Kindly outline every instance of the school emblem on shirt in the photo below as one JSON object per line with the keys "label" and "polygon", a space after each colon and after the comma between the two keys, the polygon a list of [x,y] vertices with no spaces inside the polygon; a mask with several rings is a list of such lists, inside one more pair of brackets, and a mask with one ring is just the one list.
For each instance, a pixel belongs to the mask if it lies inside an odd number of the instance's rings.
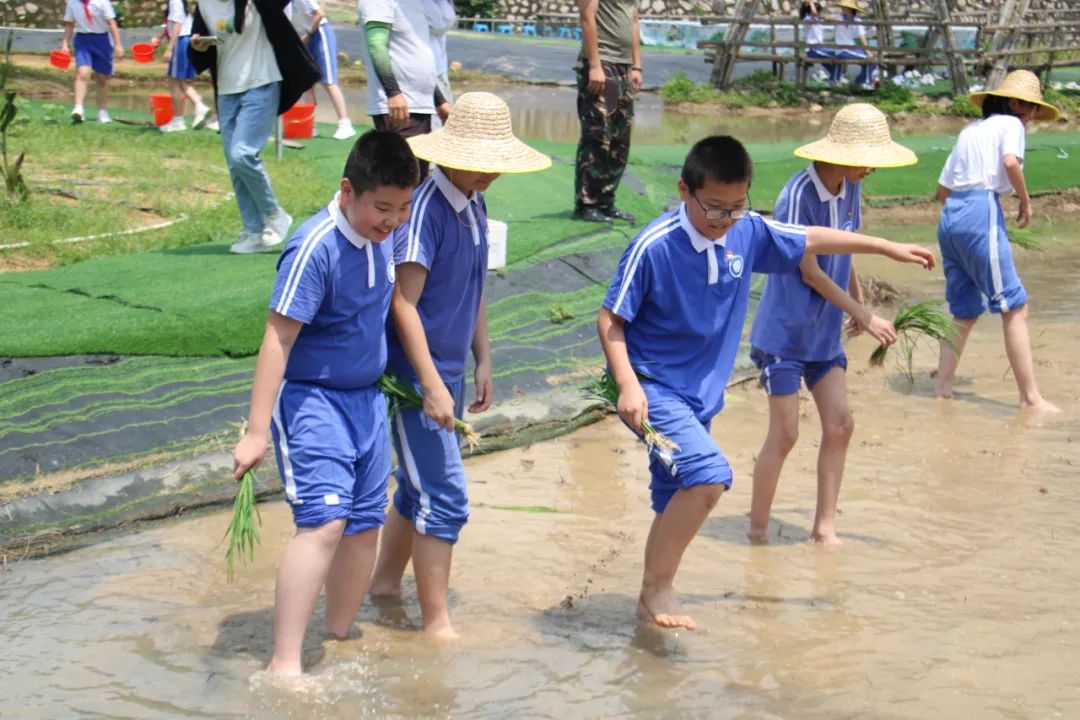
{"label": "school emblem on shirt", "polygon": [[394,262],[392,259],[388,261],[386,273],[389,284],[394,284],[396,277],[396,267]]}
{"label": "school emblem on shirt", "polygon": [[725,255],[729,272],[732,277],[737,279],[741,278],[744,270],[744,260],[742,256],[736,254],[728,249]]}

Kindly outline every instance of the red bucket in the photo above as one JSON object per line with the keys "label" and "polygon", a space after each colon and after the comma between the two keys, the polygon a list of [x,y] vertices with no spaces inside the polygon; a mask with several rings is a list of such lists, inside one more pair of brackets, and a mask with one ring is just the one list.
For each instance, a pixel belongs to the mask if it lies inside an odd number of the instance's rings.
{"label": "red bucket", "polygon": [[61,69],[66,69],[70,66],[72,59],[71,55],[69,53],[61,51],[52,51],[49,56],[50,64]]}
{"label": "red bucket", "polygon": [[306,139],[313,137],[315,105],[308,103],[297,103],[282,115],[284,137],[288,139]]}
{"label": "red bucket", "polygon": [[171,94],[153,94],[150,96],[155,125],[160,127],[170,122],[174,116],[173,100]]}
{"label": "red bucket", "polygon": [[154,47],[149,43],[136,43],[131,46],[131,54],[133,59],[139,63],[148,63],[152,62],[154,55]]}

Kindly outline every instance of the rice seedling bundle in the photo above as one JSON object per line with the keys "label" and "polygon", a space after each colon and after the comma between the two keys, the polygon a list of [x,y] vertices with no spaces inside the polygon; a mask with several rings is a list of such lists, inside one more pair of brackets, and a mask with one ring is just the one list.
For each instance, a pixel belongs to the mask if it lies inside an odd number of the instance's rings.
{"label": "rice seedling bundle", "polygon": [[[913,383],[913,355],[915,347],[920,340],[928,338],[939,343],[944,342],[955,349],[956,329],[951,317],[940,309],[939,304],[935,301],[925,301],[902,306],[898,311],[893,321],[898,337],[897,347],[906,360],[905,375]],[[870,360],[871,366],[882,366],[888,353],[889,346],[879,345],[872,353]]]}
{"label": "rice seedling bundle", "polygon": [[[592,407],[616,414],[619,394],[618,388],[609,370],[605,369],[602,374],[592,379],[586,384],[580,388],[584,396],[598,402]],[[650,449],[655,447],[662,451],[669,452],[680,449],[678,445],[668,437],[660,433],[647,421],[643,421],[641,428],[643,440]]]}
{"label": "rice seedling bundle", "polygon": [[257,508],[255,492],[255,477],[252,470],[248,469],[240,482],[239,489],[233,503],[233,514],[226,533],[229,543],[226,553],[227,573],[228,583],[234,580],[234,562],[238,558],[243,565],[253,561],[255,546],[261,544],[260,532],[261,516]]}
{"label": "rice seedling bundle", "polygon": [[[423,409],[423,397],[416,389],[412,382],[391,374],[384,374],[378,380],[376,384],[387,397],[390,404],[391,414],[399,412],[401,408],[418,409]],[[480,443],[481,437],[470,424],[455,417],[454,422],[455,429],[461,434],[470,450],[477,448]]]}

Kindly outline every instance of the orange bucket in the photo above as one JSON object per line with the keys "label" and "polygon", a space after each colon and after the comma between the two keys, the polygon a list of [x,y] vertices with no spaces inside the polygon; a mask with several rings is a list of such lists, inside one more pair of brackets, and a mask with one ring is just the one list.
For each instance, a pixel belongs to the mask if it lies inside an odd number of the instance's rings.
{"label": "orange bucket", "polygon": [[173,119],[174,113],[173,100],[171,94],[152,94],[150,98],[155,125],[159,127],[165,125]]}
{"label": "orange bucket", "polygon": [[69,53],[61,51],[52,51],[49,56],[50,64],[57,68],[64,69],[68,68],[71,64],[72,58]]}
{"label": "orange bucket", "polygon": [[308,103],[296,103],[282,115],[284,137],[288,139],[304,139],[311,138],[313,134],[314,124],[315,105]]}
{"label": "orange bucket", "polygon": [[139,63],[149,63],[153,60],[154,52],[154,47],[149,43],[136,43],[131,46],[132,59]]}

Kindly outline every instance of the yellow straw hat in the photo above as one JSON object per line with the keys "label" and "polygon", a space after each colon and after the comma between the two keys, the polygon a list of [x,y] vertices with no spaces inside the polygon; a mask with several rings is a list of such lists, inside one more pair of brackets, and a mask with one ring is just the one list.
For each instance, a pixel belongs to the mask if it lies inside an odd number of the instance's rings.
{"label": "yellow straw hat", "polygon": [[861,12],[864,8],[855,0],[842,0],[837,3],[837,7],[846,8]]}
{"label": "yellow straw hat", "polygon": [[468,92],[458,98],[444,127],[433,132],[409,138],[409,143],[416,157],[447,167],[461,170],[488,173],[524,173],[543,170],[551,166],[550,158],[520,141],[513,135],[509,108],[501,98],[486,92]]}
{"label": "yellow straw hat", "polygon": [[882,112],[872,105],[861,102],[844,106],[835,116],[825,138],[798,148],[793,152],[797,157],[844,166],[881,168],[906,166],[917,163],[917,157],[911,150],[892,141],[886,117]]}
{"label": "yellow straw hat", "polygon": [[1021,100],[1038,106],[1034,116],[1035,120],[1043,120],[1052,121],[1058,118],[1060,110],[1045,101],[1039,79],[1034,73],[1028,70],[1016,70],[1009,73],[998,88],[969,94],[970,101],[978,108],[982,108],[986,97],[990,95]]}

